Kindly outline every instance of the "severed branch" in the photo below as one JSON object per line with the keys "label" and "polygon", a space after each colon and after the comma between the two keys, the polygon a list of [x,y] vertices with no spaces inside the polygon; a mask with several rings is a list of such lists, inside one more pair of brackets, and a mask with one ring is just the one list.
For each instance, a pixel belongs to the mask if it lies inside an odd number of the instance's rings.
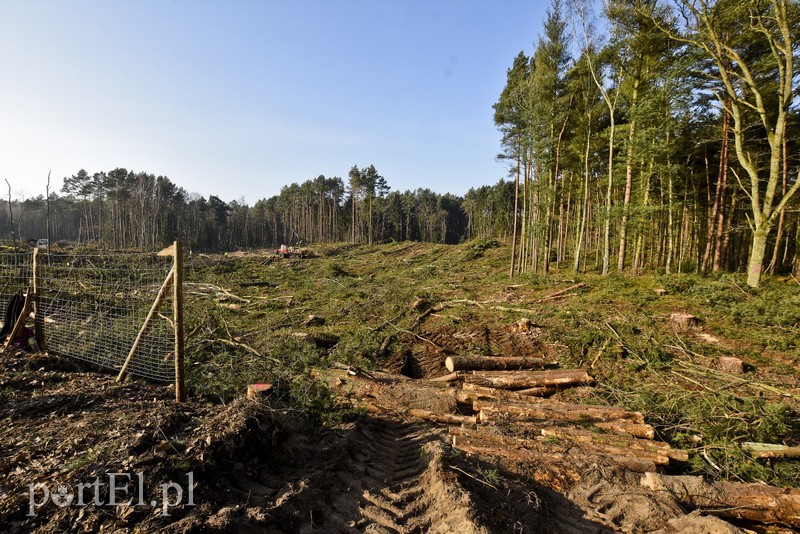
{"label": "severed branch", "polygon": [[561,298],[567,293],[573,290],[585,287],[586,283],[581,282],[555,292],[545,296],[535,302],[536,303],[542,303],[546,301]]}
{"label": "severed branch", "polygon": [[244,298],[239,296],[232,293],[228,290],[216,285],[204,283],[194,283],[188,284],[188,283],[184,285],[187,289],[193,287],[201,291],[201,294],[205,294],[202,290],[208,290],[212,291],[216,293],[218,298],[221,295],[229,298],[235,300],[246,303],[250,303],[250,300]]}

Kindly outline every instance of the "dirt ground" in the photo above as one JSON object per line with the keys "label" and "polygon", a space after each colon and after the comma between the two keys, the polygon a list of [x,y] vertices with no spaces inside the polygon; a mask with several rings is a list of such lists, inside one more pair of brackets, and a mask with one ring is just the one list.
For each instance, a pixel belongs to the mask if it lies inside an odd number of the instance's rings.
{"label": "dirt ground", "polygon": [[[549,466],[521,465],[461,454],[449,447],[443,426],[391,416],[368,416],[356,422],[329,429],[317,428],[290,411],[272,409],[268,401],[241,399],[224,406],[195,399],[184,405],[173,404],[171,389],[133,382],[118,386],[111,375],[85,369],[55,356],[5,353],[0,360],[0,387],[3,409],[0,424],[0,472],[2,476],[0,524],[8,532],[49,532],[70,530],[84,532],[443,532],[742,532],[738,528],[715,518],[686,513],[669,497],[640,487],[636,476],[588,458],[570,467],[581,471],[580,481],[559,489],[531,481]],[[182,502],[163,511],[160,486],[170,482],[183,486]],[[109,506],[108,473],[130,474],[117,476],[117,506]],[[88,484],[99,477],[101,485],[82,487],[84,507],[77,504],[78,484]],[[58,485],[74,500],[60,507]],[[45,502],[43,487],[30,488],[38,482],[46,486],[52,497]],[[146,498],[138,499],[138,472]]]}

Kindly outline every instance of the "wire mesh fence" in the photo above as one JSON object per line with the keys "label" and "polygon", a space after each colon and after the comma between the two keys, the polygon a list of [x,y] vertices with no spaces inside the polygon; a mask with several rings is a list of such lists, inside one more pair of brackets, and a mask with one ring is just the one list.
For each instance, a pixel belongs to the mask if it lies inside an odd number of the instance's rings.
{"label": "wire mesh fence", "polygon": [[[111,253],[42,254],[37,257],[38,314],[42,315],[42,333],[48,352],[80,359],[110,369],[121,369],[173,264],[173,258],[146,253]],[[126,372],[154,381],[171,383],[175,378],[175,342],[172,299],[164,299],[162,306],[144,330]],[[34,269],[32,253],[0,254],[0,295],[5,303],[16,292],[32,286]]]}

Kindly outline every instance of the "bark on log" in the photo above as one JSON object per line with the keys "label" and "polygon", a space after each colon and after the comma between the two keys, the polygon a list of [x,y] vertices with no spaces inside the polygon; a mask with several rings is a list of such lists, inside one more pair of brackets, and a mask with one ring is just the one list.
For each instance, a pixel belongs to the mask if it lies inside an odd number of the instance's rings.
{"label": "bark on log", "polygon": [[503,389],[518,389],[538,387],[584,385],[593,383],[595,379],[583,370],[554,370],[550,371],[475,371],[470,375],[465,375],[465,382]]}
{"label": "bark on log", "polygon": [[520,357],[500,357],[478,356],[452,356],[446,358],[445,365],[450,372],[474,370],[521,370],[542,369],[547,363],[544,359],[540,358]]}
{"label": "bark on log", "polygon": [[457,396],[458,402],[463,403],[471,403],[479,399],[502,400],[510,400],[520,402],[538,402],[538,397],[543,397],[552,394],[562,389],[554,386],[532,388],[521,390],[507,390],[495,388],[468,383],[464,383]]}
{"label": "bark on log", "polygon": [[655,436],[654,428],[650,425],[646,424],[633,423],[625,421],[617,421],[599,422],[593,422],[594,426],[604,430],[620,433],[627,433],[634,437],[645,439],[653,439]]}
{"label": "bark on log", "polygon": [[452,435],[452,447],[469,453],[487,455],[521,462],[541,464],[548,462],[548,466],[570,464],[569,457],[577,455],[584,456],[585,452],[590,452],[592,456],[599,454],[607,458],[609,462],[621,465],[633,471],[643,473],[656,470],[656,465],[667,465],[669,460],[664,456],[641,451],[642,454],[633,454],[628,450],[619,450],[613,447],[585,447],[581,448],[550,446],[551,451],[543,450],[546,446],[542,443],[537,443],[531,440],[494,435],[476,433],[463,429],[453,429],[462,431]]}
{"label": "bark on log", "polygon": [[531,401],[533,396],[526,395],[518,391],[507,390],[495,388],[469,383],[464,383],[458,397],[459,402],[473,402],[480,399],[525,402]]}
{"label": "bark on log", "polygon": [[783,524],[796,528],[800,527],[800,490],[784,488],[754,483],[738,483],[722,481],[712,483],[704,481],[701,476],[670,476],[647,472],[641,479],[641,485],[656,491],[667,491],[684,505],[725,518],[751,521],[768,524]]}
{"label": "bark on log", "polygon": [[682,462],[687,462],[689,458],[688,452],[678,449],[673,449],[666,443],[648,439],[641,439],[618,434],[603,434],[575,428],[568,428],[551,427],[540,430],[543,436],[551,436],[576,442],[607,445],[623,449],[646,451],[665,456],[670,459]]}
{"label": "bark on log", "polygon": [[511,403],[502,404],[478,400],[473,403],[473,409],[480,414],[480,421],[484,422],[503,417],[514,420],[546,420],[585,422],[600,422],[623,421],[639,424],[644,424],[643,415],[639,412],[629,412],[617,407],[605,406],[583,405],[538,399],[539,402]]}
{"label": "bark on log", "polygon": [[425,410],[417,409],[409,409],[402,413],[409,416],[418,418],[433,422],[445,424],[452,424],[459,425],[463,424],[474,425],[476,424],[476,416],[437,413]]}
{"label": "bark on log", "polygon": [[[602,422],[599,421],[591,423],[591,426],[607,432],[612,432],[627,437],[634,437],[642,439],[653,439],[655,435],[653,427],[646,424],[642,424],[632,423],[628,421],[616,421]],[[528,432],[540,432],[544,428],[551,428],[557,425],[560,429],[572,423],[568,421],[556,422],[552,423],[548,422],[540,422],[514,421],[515,427],[521,429],[527,429]]]}
{"label": "bark on log", "polygon": [[534,387],[514,391],[520,395],[532,397],[546,397],[554,394],[563,389],[557,386],[542,386],[538,387]]}

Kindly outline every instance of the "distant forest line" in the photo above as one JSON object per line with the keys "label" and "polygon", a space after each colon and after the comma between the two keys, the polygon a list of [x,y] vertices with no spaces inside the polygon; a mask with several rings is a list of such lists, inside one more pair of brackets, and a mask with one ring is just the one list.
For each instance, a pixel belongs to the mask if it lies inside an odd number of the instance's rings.
{"label": "distant forest line", "polygon": [[474,238],[506,238],[510,235],[513,204],[513,183],[501,179],[496,185],[470,189],[463,197],[420,188],[413,191],[391,191],[387,182],[372,165],[362,168],[353,165],[347,179],[323,176],[282,187],[279,194],[256,202],[251,206],[239,201],[226,202],[214,195],[206,197],[188,192],[167,177],[120,168],[91,174],[84,170],[63,179],[62,192],[27,199],[6,201],[0,207],[0,234],[9,241],[15,238],[25,240],[49,237],[53,242],[64,240],[76,243],[90,243],[113,249],[135,248],[155,250],[179,238],[196,251],[218,251],[292,244],[351,241],[373,243],[408,240],[442,243],[455,243]]}
{"label": "distant forest line", "polygon": [[608,0],[603,13],[605,35],[597,32],[598,23],[586,0],[552,0],[532,55],[522,52],[510,60],[506,84],[493,107],[495,124],[503,135],[499,156],[509,169],[507,178],[457,196],[424,189],[396,192],[373,165],[352,167],[345,178],[320,176],[282,187],[280,193],[251,205],[191,194],[165,177],[121,168],[90,174],[83,170],[65,178],[59,194],[11,202],[12,210],[0,209],[0,232],[4,237],[46,238],[48,218],[50,239],[97,243],[105,247],[157,249],[177,238],[196,250],[216,250],[339,241],[372,243],[407,240],[452,243],[473,239],[497,239],[511,243],[509,273],[547,272],[554,268],[575,271],[748,272],[748,285],[757,286],[762,273],[800,272],[800,200],[798,174],[800,167],[800,3],[796,0]]}

